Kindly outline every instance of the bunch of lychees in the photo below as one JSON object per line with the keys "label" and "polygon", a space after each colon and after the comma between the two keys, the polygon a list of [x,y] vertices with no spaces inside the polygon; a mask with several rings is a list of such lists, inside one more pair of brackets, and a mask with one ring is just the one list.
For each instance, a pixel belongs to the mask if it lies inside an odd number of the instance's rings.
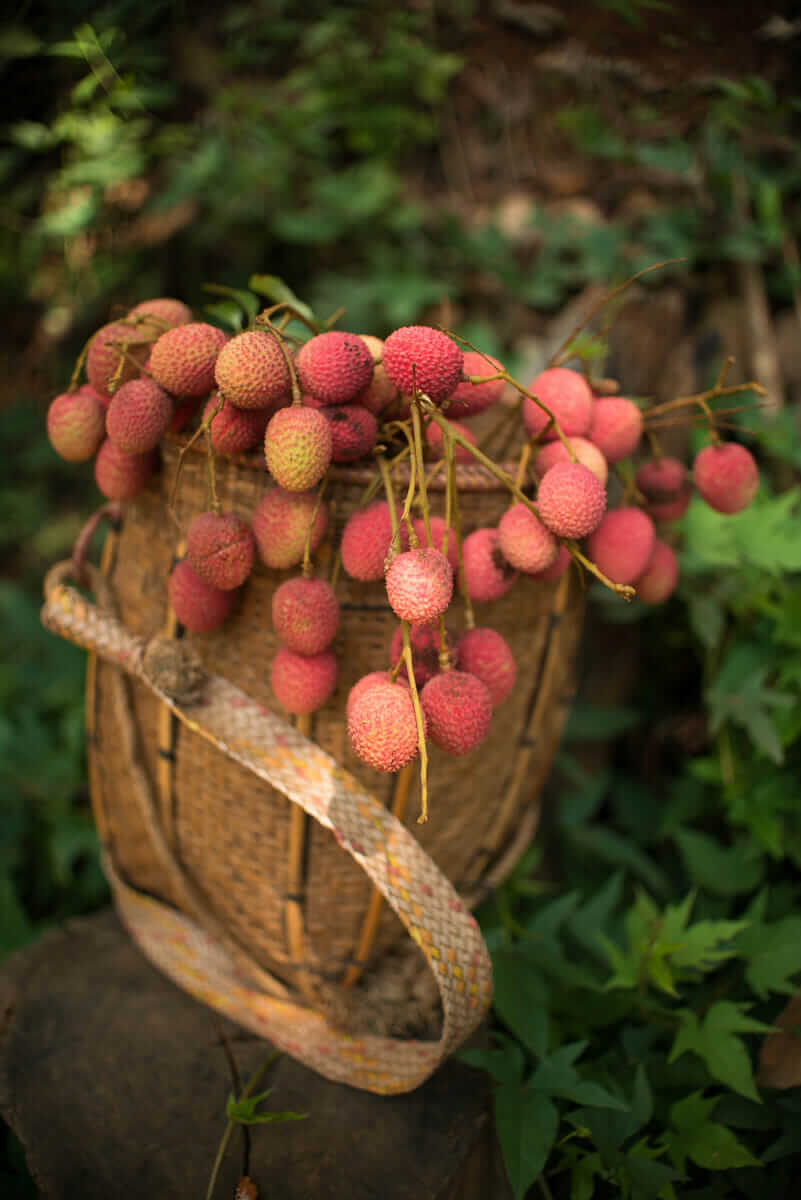
{"label": "bunch of lychees", "polygon": [[[308,715],[329,702],[336,688],[337,574],[340,568],[357,581],[382,583],[399,624],[385,661],[355,684],[347,700],[347,729],[355,753],[375,770],[398,771],[421,756],[424,813],[427,740],[451,755],[468,755],[487,737],[494,711],[516,686],[516,661],[505,639],[489,626],[477,626],[472,605],[500,600],[523,575],[545,583],[559,579],[574,562],[622,596],[660,604],[676,587],[679,565],[670,541],[656,530],[684,513],[694,489],[716,511],[734,514],[749,504],[759,486],[756,462],[744,445],[720,440],[709,399],[738,391],[719,382],[710,392],[643,409],[610,384],[563,365],[564,353],[524,388],[497,362],[437,328],[407,325],[385,339],[318,327],[285,304],[266,309],[245,332],[230,336],[193,316],[180,300],[147,300],[94,335],[84,355],[87,380],[52,401],[48,415],[49,440],[64,458],[76,462],[94,457],[97,486],[109,500],[129,500],[145,488],[157,464],[159,442],[195,423],[187,446],[204,436],[209,460],[209,509],[195,516],[186,530],[186,555],[172,570],[166,589],[177,620],[194,634],[216,629],[228,616],[258,557],[269,569],[302,571],[281,583],[273,596],[272,621],[281,645],[272,663],[271,684],[277,700],[290,714]],[[324,491],[331,466],[370,463],[376,472],[362,504],[346,521],[331,578],[314,577],[312,558],[329,529]],[[273,483],[248,520],[220,509],[215,486],[215,455],[245,454],[260,444]],[[497,525],[461,532],[457,463],[475,462],[509,491],[510,505]],[[660,452],[657,419],[681,408],[703,413],[712,440],[697,456],[690,476],[681,462]],[[510,470],[498,464],[470,427],[474,418],[497,406],[503,425],[516,406],[521,416],[516,465]],[[428,475],[445,472],[445,515],[429,512]],[[455,638],[447,621],[455,592],[462,601],[465,629]],[[610,468],[622,481],[622,503],[607,509]],[[312,335],[304,340],[286,329],[289,317],[306,322]],[[650,452],[629,469],[646,436]],[[405,495],[397,491],[402,467]]]}

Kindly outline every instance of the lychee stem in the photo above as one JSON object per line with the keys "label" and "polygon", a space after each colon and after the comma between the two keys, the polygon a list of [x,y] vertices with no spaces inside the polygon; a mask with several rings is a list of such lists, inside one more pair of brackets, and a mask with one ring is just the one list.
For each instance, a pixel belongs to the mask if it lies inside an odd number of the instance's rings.
{"label": "lychee stem", "polygon": [[309,578],[312,573],[312,567],[310,555],[311,551],[311,542],[315,524],[320,508],[328,481],[325,475],[318,489],[316,500],[310,519],[304,544],[304,550],[301,570],[304,578]]}
{"label": "lychee stem", "polygon": [[440,646],[438,657],[439,664],[442,671],[447,671],[451,669],[451,659],[448,644],[448,640],[444,615],[442,612],[438,618]]}
{"label": "lychee stem", "polygon": [[88,353],[89,348],[96,334],[94,332],[83,346],[76,361],[68,386],[68,392],[71,393],[77,390],[81,373]]}
{"label": "lychee stem", "polygon": [[613,469],[624,488],[621,505],[626,506],[630,504],[643,505],[647,502],[646,498],[637,486],[633,468],[630,463],[623,461],[614,464]]}
{"label": "lychee stem", "polygon": [[518,463],[515,479],[515,485],[518,489],[522,488],[525,479],[528,466],[532,451],[532,443],[530,439],[523,446]]}
{"label": "lychee stem", "polygon": [[564,544],[573,558],[611,590],[622,596],[627,601],[631,601],[636,594],[636,589],[630,585],[615,583],[610,579],[590,560],[580,551],[576,542],[567,539]]}
{"label": "lychee stem", "polygon": [[413,378],[414,390],[414,397],[412,403],[412,422],[414,446],[419,484],[419,495],[422,511],[425,534],[426,544],[432,546],[432,540],[425,472],[423,460],[423,444],[422,425],[416,383]]}
{"label": "lychee stem", "polygon": [[644,429],[645,435],[650,447],[651,453],[658,462],[663,456],[663,452],[659,440],[653,431],[649,429]]}
{"label": "lychee stem", "polygon": [[272,327],[272,318],[275,313],[283,310],[302,323],[316,336],[320,331],[318,324],[307,317],[288,301],[283,301],[267,307],[255,317],[254,323],[257,327],[264,324]]}
{"label": "lychee stem", "polygon": [[209,490],[211,499],[211,507],[213,512],[219,516],[221,512],[221,504],[218,497],[216,485],[216,479],[215,458],[212,444],[211,431],[210,426],[205,429],[205,436],[207,452],[207,463]]}
{"label": "lychee stem", "polygon": [[428,758],[423,719],[414,672],[410,634],[410,628],[408,622],[402,620],[401,625],[404,649],[403,654],[405,659],[412,702],[416,720],[420,760],[421,812],[417,819],[418,825],[427,822],[428,818],[427,774],[428,764]]}
{"label": "lychee stem", "polygon": [[176,523],[179,524],[175,509],[175,504],[180,476],[186,454],[194,444],[202,435],[210,434],[211,424],[215,416],[222,411],[225,401],[222,393],[220,392],[215,407],[201,423],[198,428],[191,436],[186,444],[179,450],[175,477],[168,505],[168,509]]}
{"label": "lychee stem", "polygon": [[456,543],[457,557],[457,577],[459,590],[463,605],[467,630],[476,627],[472,602],[467,587],[464,566],[458,489],[456,485],[454,449],[453,438],[447,434],[444,440],[447,470],[446,481],[446,539],[452,509],[453,530]]}
{"label": "lychee stem", "polygon": [[323,330],[329,330],[333,328],[346,311],[345,307],[340,306],[327,318],[323,321],[322,326]]}

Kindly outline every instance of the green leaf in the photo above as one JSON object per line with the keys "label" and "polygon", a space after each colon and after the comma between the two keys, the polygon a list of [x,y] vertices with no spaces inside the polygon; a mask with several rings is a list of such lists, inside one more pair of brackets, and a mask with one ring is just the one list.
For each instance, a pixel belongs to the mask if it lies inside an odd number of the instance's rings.
{"label": "green leaf", "polygon": [[720,1001],[711,1007],[701,1021],[692,1010],[682,1009],[678,1014],[681,1024],[667,1060],[672,1063],[684,1052],[694,1053],[704,1061],[711,1075],[745,1097],[760,1102],[760,1098],[755,1086],[750,1058],[743,1042],[736,1034],[747,1032],[773,1032],[773,1027],[746,1016],[749,1005]]}
{"label": "green leaf", "polygon": [[702,888],[714,895],[731,896],[754,890],[760,883],[763,873],[763,860],[758,848],[750,840],[743,838],[730,847],[723,847],[719,841],[699,832],[680,827],[674,835],[687,871],[692,880]]}
{"label": "green leaf", "polygon": [[241,306],[235,301],[227,299],[204,305],[204,312],[222,325],[231,329],[236,333],[240,332],[243,326],[243,316]]}
{"label": "green leaf", "polygon": [[548,1041],[548,990],[541,974],[531,960],[517,951],[503,950],[493,955],[494,993],[494,1006],[501,1018],[526,1047],[539,1057],[546,1053]]}
{"label": "green leaf", "polygon": [[244,1125],[254,1125],[307,1119],[308,1115],[291,1112],[256,1112],[258,1104],[272,1093],[272,1089],[268,1089],[260,1093],[237,1100],[233,1093],[229,1094],[226,1106],[226,1114],[229,1120]]}
{"label": "green leaf", "polygon": [[721,641],[725,624],[725,619],[723,606],[715,596],[709,593],[700,595],[692,594],[689,599],[688,606],[688,612],[691,628],[704,646],[708,649],[714,649],[718,647]]}
{"label": "green leaf", "polygon": [[801,917],[788,916],[775,922],[764,922],[756,920],[737,936],[737,951],[748,960],[745,973],[748,984],[759,997],[764,999],[771,992],[794,994],[797,985],[793,979],[801,970]]}
{"label": "green leaf", "polygon": [[497,1033],[494,1036],[499,1045],[488,1047],[462,1050],[458,1052],[457,1057],[468,1065],[487,1071],[495,1082],[507,1085],[516,1085],[522,1081],[525,1067],[525,1057],[522,1047],[510,1038]]}
{"label": "green leaf", "polygon": [[641,722],[641,715],[637,709],[621,707],[614,708],[597,706],[585,703],[573,703],[563,735],[564,741],[606,741],[632,729]]}
{"label": "green leaf", "polygon": [[302,315],[309,320],[314,320],[314,314],[311,308],[297,297],[289,286],[277,276],[261,274],[254,274],[249,278],[248,288],[275,303],[288,303]]}
{"label": "green leaf", "polygon": [[704,1101],[702,1092],[696,1091],[675,1104],[670,1108],[670,1120],[674,1130],[667,1133],[665,1139],[672,1159],[680,1170],[684,1171],[685,1159],[689,1157],[696,1165],[709,1170],[724,1170],[734,1168],[761,1165],[760,1161],[739,1141],[731,1130],[722,1124],[709,1121],[712,1110],[719,1104],[719,1096]]}
{"label": "green leaf", "polygon": [[251,292],[240,289],[231,288],[223,285],[204,283],[203,290],[215,294],[231,298],[241,307],[250,319],[254,318],[259,310],[259,303],[257,299]]}
{"label": "green leaf", "polygon": [[502,1085],[496,1090],[494,1100],[496,1126],[506,1169],[515,1200],[522,1200],[528,1189],[542,1171],[555,1140],[559,1124],[558,1111],[545,1094],[516,1086]]}

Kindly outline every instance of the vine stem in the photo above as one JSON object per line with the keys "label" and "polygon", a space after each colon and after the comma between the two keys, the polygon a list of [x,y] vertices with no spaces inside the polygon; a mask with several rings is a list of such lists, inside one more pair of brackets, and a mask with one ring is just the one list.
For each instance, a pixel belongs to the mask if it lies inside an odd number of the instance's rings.
{"label": "vine stem", "polygon": [[[212,1169],[205,1200],[213,1200],[213,1195],[220,1169],[229,1140],[236,1124],[233,1120],[229,1119],[221,1139]],[[253,1091],[267,1070],[280,1055],[282,1051],[276,1050],[261,1064],[251,1076],[238,1099],[246,1099]]]}
{"label": "vine stem", "polygon": [[422,424],[416,384],[412,404],[412,424],[417,474],[419,481],[419,495],[422,511],[426,544],[430,546],[432,541],[425,472],[423,458],[423,449]]}
{"label": "vine stem", "polygon": [[315,524],[321,505],[328,481],[327,474],[319,486],[315,503],[310,520],[304,543],[304,550],[302,562],[302,574],[304,578],[310,578],[312,571],[312,567],[310,553],[311,541]]}
{"label": "vine stem", "polygon": [[175,509],[178,487],[185,456],[190,449],[200,437],[206,435],[210,438],[211,424],[215,416],[222,411],[225,401],[220,391],[215,407],[203,421],[191,436],[188,441],[179,451],[175,477],[168,505],[168,509],[176,524],[179,524]]}
{"label": "vine stem", "polygon": [[217,494],[215,462],[211,436],[210,424],[205,431],[205,436],[207,451],[207,463],[209,487],[212,511],[218,516],[221,512],[221,505]]}
{"label": "vine stem", "polygon": [[602,583],[611,590],[622,596],[627,601],[631,601],[636,594],[636,589],[629,585],[615,583],[610,579],[590,560],[580,551],[575,541],[565,540],[565,544],[571,556]]}
{"label": "vine stem", "polygon": [[461,523],[458,490],[456,484],[454,446],[452,435],[448,433],[443,436],[446,455],[446,530],[442,546],[447,546],[448,531],[452,516],[453,528],[457,553],[457,575],[459,590],[464,606],[466,629],[473,629],[475,625],[474,611],[467,587],[464,569],[463,548],[461,533]]}
{"label": "vine stem", "polygon": [[418,747],[420,758],[421,810],[417,820],[418,824],[426,823],[428,819],[428,805],[427,784],[428,758],[424,724],[414,672],[409,623],[402,620],[403,655],[406,665],[410,691],[417,726],[418,742]]}

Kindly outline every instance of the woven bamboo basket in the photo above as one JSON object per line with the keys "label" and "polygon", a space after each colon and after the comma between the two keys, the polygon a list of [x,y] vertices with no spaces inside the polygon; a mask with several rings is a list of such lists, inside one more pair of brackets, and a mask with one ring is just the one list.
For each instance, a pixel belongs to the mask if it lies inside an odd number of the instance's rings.
{"label": "woven bamboo basket", "polygon": [[[341,1038],[411,1039],[409,1046],[453,1047],[453,1029],[437,1043],[446,997],[435,967],[462,991],[465,981],[452,951],[425,944],[425,907],[430,889],[419,876],[415,840],[459,896],[445,906],[470,909],[510,871],[535,834],[542,790],[566,716],[582,613],[580,590],[572,573],[553,584],[522,577],[504,599],[477,611],[477,624],[489,624],[506,638],[518,662],[518,685],[496,713],[486,743],[461,759],[430,749],[429,821],[419,825],[418,765],[388,776],[362,764],[349,748],[344,713],[348,690],[362,674],[387,666],[395,624],[382,583],[362,584],[340,575],[341,618],[335,646],[340,676],[334,700],[311,718],[288,720],[271,694],[268,672],[278,644],[271,623],[271,595],[288,574],[258,565],[244,587],[237,610],[218,632],[184,637],[220,685],[255,706],[270,738],[289,754],[300,799],[254,775],[253,760],[231,749],[231,739],[205,725],[204,709],[182,711],[150,681],[137,678],[139,648],[156,635],[182,636],[167,606],[166,580],[190,518],[207,507],[206,455],[186,453],[177,494],[175,525],[166,509],[175,479],[180,438],[162,446],[162,471],[144,494],[126,506],[120,528],[107,538],[96,590],[98,608],[135,648],[107,654],[108,635],[69,627],[82,603],[74,591],[50,588],[44,618],[49,626],[93,650],[86,688],[91,797],[118,909],[148,955],[195,994],[268,1035],[330,1076],[378,1091],[406,1090],[437,1065],[433,1050],[426,1070],[360,1076],[358,1069],[332,1070],[310,1048],[322,1030]],[[322,752],[335,764],[324,771],[371,796],[369,813],[384,812],[411,857],[393,872],[393,854],[371,855],[335,821],[317,820],[314,771],[304,786],[304,771]],[[217,460],[217,489],[223,508],[249,518],[271,483],[259,455]],[[497,523],[508,504],[508,494],[479,466],[458,466],[462,532]],[[370,473],[358,466],[337,469],[329,484],[330,530],[315,558],[321,570],[330,568],[343,524],[362,498]],[[279,1012],[281,1028],[302,1030],[294,1039],[254,1016],[260,995]],[[483,944],[476,930],[472,974],[484,972]],[[446,620],[456,635],[464,625],[456,598]],[[444,497],[432,484],[432,511],[442,513]],[[488,981],[479,1010],[489,1003]]]}

